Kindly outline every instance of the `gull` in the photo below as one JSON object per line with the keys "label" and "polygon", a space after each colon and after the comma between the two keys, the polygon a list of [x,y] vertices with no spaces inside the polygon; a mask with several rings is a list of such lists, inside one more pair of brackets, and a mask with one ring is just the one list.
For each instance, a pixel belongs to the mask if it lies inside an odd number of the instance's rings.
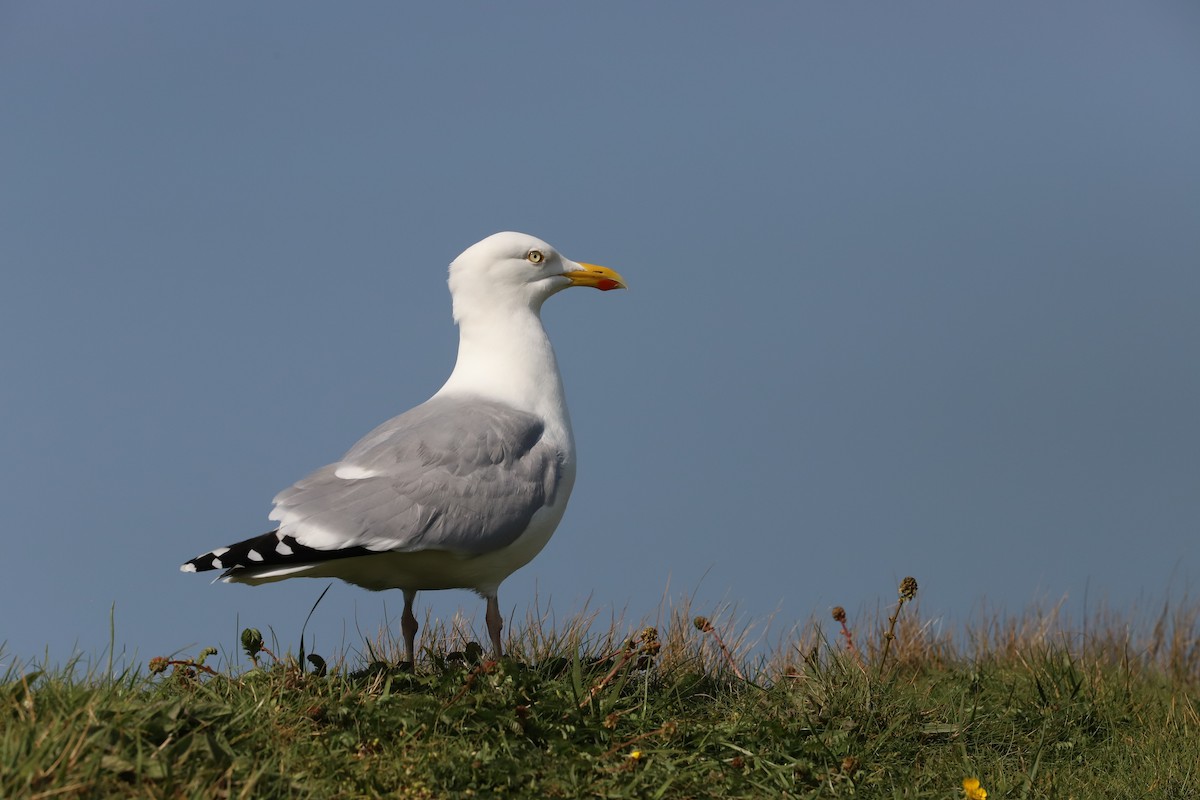
{"label": "gull", "polygon": [[450,264],[448,280],[459,341],[456,364],[447,381],[428,401],[379,425],[350,448],[340,460],[321,468],[276,495],[270,519],[278,523],[276,530],[201,555],[180,566],[183,572],[222,570],[221,581],[257,585],[294,577],[335,578],[372,590],[401,589],[405,600],[401,623],[407,660],[413,664],[417,622],[412,610],[417,591],[466,588],[486,599],[485,621],[496,658],[502,655],[498,585],[541,551],[562,519],[576,477],[576,451],[562,383],[553,349],[539,314],[545,299],[574,285],[607,290],[625,288],[625,280],[613,269],[569,260],[544,241],[525,234],[502,231],[471,246]]}

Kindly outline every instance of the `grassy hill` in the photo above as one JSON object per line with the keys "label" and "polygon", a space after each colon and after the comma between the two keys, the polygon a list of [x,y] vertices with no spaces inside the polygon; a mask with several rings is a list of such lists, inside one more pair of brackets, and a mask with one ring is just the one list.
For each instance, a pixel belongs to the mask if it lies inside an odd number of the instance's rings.
{"label": "grassy hill", "polygon": [[535,618],[510,635],[512,658],[492,662],[450,629],[433,624],[416,670],[393,664],[394,642],[371,642],[359,664],[273,656],[253,630],[243,635],[243,668],[213,669],[213,650],[180,659],[154,659],[145,667],[111,679],[75,666],[10,672],[0,684],[0,798],[180,797],[219,798],[717,797],[1060,798],[1176,798],[1200,796],[1200,644],[1195,607],[1172,608],[1144,632],[1113,616],[1089,622],[1086,634],[1064,630],[1053,612],[978,622],[960,642],[926,624],[903,596],[885,620],[811,622],[770,656],[745,657],[744,634],[679,610],[657,628],[596,630],[585,617],[552,631]]}

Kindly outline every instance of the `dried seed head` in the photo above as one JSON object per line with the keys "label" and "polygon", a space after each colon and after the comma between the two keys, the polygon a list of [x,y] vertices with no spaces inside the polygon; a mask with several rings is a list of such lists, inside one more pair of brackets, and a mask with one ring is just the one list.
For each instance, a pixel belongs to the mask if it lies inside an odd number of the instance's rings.
{"label": "dried seed head", "polygon": [[696,616],[693,622],[697,630],[707,633],[712,631],[713,627],[708,619],[703,616]]}
{"label": "dried seed head", "polygon": [[844,608],[840,606],[835,606],[832,610],[832,618],[839,623],[845,623],[846,619],[846,613]]}
{"label": "dried seed head", "polygon": [[916,580],[912,577],[908,576],[901,581],[899,589],[899,597],[904,600],[912,600],[915,596],[918,590],[918,585]]}
{"label": "dried seed head", "polygon": [[148,666],[149,672],[152,674],[160,674],[166,670],[168,666],[168,659],[161,657],[154,657],[149,661]]}

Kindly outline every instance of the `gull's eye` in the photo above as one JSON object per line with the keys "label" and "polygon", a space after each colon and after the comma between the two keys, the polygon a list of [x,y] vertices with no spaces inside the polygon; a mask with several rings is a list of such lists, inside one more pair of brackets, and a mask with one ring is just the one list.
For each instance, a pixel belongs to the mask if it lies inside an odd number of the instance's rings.
{"label": "gull's eye", "polygon": [[533,264],[541,264],[544,260],[544,254],[539,250],[534,249],[528,252],[526,257],[529,262]]}

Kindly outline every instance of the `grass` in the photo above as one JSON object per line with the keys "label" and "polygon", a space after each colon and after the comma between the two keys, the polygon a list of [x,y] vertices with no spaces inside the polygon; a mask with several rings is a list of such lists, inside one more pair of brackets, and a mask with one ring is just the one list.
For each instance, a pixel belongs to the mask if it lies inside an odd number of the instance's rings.
{"label": "grass", "polygon": [[748,657],[748,633],[677,609],[659,627],[628,631],[618,623],[598,631],[594,617],[579,617],[556,629],[533,617],[509,637],[514,658],[486,661],[457,624],[427,623],[423,656],[414,670],[394,665],[396,643],[385,634],[355,663],[274,657],[252,630],[243,636],[243,670],[213,668],[211,649],[112,678],[87,673],[78,665],[6,675],[0,686],[0,798],[132,797],[315,798],[617,797],[938,798],[1086,798],[1188,797],[1200,794],[1200,641],[1196,606],[1169,609],[1142,633],[1112,613],[1090,620],[1086,636],[1067,631],[1054,610],[977,623],[960,642],[923,621],[911,598],[872,621],[834,620],[831,637],[813,620],[769,656]]}

